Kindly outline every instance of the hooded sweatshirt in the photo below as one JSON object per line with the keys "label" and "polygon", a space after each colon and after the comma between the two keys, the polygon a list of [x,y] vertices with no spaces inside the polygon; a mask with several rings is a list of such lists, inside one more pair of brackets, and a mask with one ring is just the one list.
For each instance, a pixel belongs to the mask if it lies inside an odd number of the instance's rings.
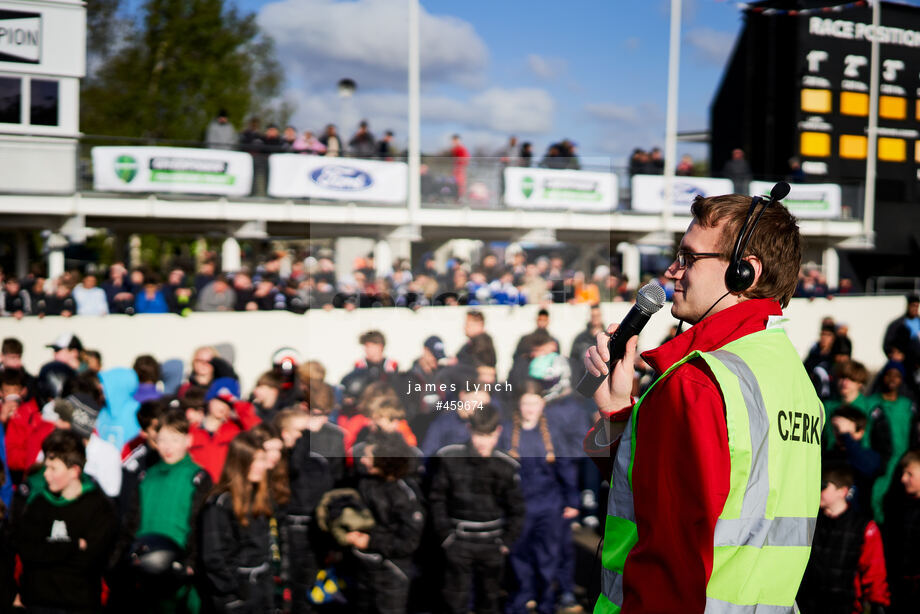
{"label": "hooded sweatshirt", "polygon": [[97,420],[96,429],[102,439],[109,441],[119,450],[136,435],[140,432],[140,426],[135,415],[140,405],[133,395],[138,390],[139,382],[134,369],[120,367],[101,372],[100,377],[106,402]]}
{"label": "hooded sweatshirt", "polygon": [[[67,500],[49,490],[42,474],[37,472],[20,485],[19,492],[26,502],[20,518],[15,522],[14,543],[22,562],[22,575],[20,581],[20,594],[27,607],[43,606],[53,608],[96,610],[100,607],[101,581],[117,531],[118,523],[113,506],[90,477],[82,475],[82,492],[76,499]],[[86,542],[85,550],[80,548],[80,539]]]}

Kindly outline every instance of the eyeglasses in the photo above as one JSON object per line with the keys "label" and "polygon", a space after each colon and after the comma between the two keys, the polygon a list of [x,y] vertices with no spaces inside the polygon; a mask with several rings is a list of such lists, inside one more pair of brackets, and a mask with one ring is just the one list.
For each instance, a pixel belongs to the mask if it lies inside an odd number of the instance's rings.
{"label": "eyeglasses", "polygon": [[677,261],[679,269],[683,269],[693,264],[696,260],[704,258],[719,258],[723,256],[721,253],[692,252],[680,249],[675,253],[675,260]]}

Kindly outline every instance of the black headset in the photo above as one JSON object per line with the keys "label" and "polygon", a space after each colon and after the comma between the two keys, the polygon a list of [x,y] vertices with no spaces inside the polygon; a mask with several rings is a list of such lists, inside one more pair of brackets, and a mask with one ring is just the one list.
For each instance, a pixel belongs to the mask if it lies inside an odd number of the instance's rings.
{"label": "black headset", "polygon": [[[772,188],[769,198],[754,195],[745,220],[740,230],[734,247],[729,265],[725,273],[725,284],[730,293],[739,294],[751,287],[755,279],[755,271],[751,263],[743,258],[747,246],[759,220],[768,207],[786,197],[790,191],[790,187],[788,183],[781,181]],[[752,222],[752,217],[756,208],[760,203],[764,203]]]}

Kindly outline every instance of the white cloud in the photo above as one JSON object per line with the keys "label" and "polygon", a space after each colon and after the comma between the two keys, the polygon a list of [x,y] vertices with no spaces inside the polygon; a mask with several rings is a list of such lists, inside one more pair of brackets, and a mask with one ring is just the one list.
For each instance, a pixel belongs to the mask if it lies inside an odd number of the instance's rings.
{"label": "white cloud", "polygon": [[585,105],[585,111],[594,119],[607,122],[622,122],[633,123],[638,121],[639,117],[639,112],[636,106],[620,105],[613,103],[590,103]]}
{"label": "white cloud", "polygon": [[532,73],[540,79],[551,80],[555,78],[566,71],[567,67],[567,62],[560,58],[549,58],[541,56],[537,54],[528,54],[527,59],[528,67]]}
{"label": "white cloud", "polygon": [[724,66],[734,46],[735,33],[720,31],[704,26],[688,30],[684,36],[686,42],[697,54],[702,61],[719,66]]}
{"label": "white cloud", "polygon": [[[282,0],[263,6],[258,16],[259,25],[274,38],[278,49],[278,56],[290,76],[305,83],[322,88],[332,87],[340,78],[349,77],[357,81],[359,89],[374,88],[405,89],[407,81],[408,52],[406,3],[389,0],[358,0],[350,2],[337,2],[333,0]],[[432,15],[420,6],[420,56],[422,79],[428,82],[448,82],[468,86],[481,85],[488,56],[487,46],[469,22],[450,16]]]}

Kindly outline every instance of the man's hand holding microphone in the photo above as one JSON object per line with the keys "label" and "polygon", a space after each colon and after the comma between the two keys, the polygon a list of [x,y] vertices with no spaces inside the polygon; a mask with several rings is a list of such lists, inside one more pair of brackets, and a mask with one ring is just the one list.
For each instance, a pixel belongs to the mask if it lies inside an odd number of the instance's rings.
{"label": "man's hand holding microphone", "polygon": [[661,308],[665,301],[665,290],[653,282],[639,289],[636,303],[620,324],[611,324],[605,332],[598,333],[596,345],[588,349],[584,361],[586,373],[576,388],[583,396],[592,396],[607,428],[608,442],[621,433],[624,427],[620,426],[616,432],[611,432],[609,417],[633,405],[631,395],[635,373],[634,364],[639,334],[651,316]]}

